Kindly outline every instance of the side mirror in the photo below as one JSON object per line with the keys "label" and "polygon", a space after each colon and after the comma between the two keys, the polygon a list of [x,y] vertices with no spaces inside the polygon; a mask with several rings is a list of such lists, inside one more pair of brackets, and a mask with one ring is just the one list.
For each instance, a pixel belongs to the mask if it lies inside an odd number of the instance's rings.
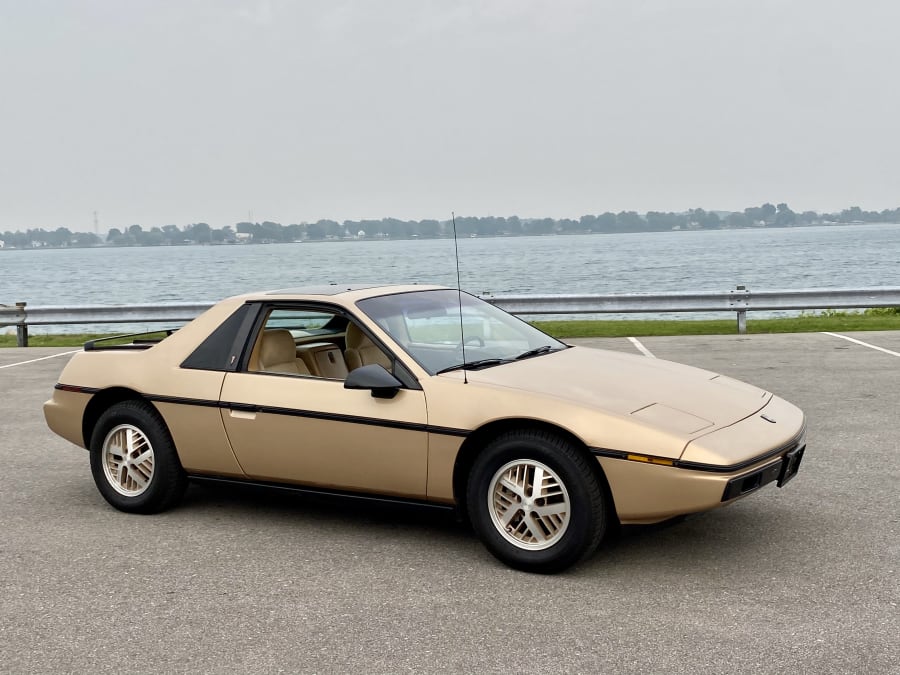
{"label": "side mirror", "polygon": [[394,397],[403,386],[401,382],[379,364],[371,364],[354,369],[349,373],[344,382],[344,389],[370,390],[373,397],[389,399]]}

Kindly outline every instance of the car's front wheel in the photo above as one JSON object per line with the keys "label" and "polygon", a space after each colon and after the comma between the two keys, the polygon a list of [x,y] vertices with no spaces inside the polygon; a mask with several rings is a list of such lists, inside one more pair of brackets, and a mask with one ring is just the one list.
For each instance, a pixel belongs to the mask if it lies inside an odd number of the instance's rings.
{"label": "car's front wheel", "polygon": [[592,553],[600,543],[607,527],[608,510],[605,490],[597,475],[581,452],[565,439],[548,432],[535,430],[506,433],[489,444],[475,461],[470,473],[467,491],[467,501],[470,519],[478,535],[493,555],[510,566],[530,572],[551,573],[561,571]]}
{"label": "car's front wheel", "polygon": [[187,479],[177,455],[174,443],[164,422],[156,411],[149,404],[139,401],[125,401],[114,405],[102,414],[93,431],[90,447],[92,475],[100,493],[112,506],[123,511],[137,513],[155,513],[172,507],[180,500],[186,487]]}

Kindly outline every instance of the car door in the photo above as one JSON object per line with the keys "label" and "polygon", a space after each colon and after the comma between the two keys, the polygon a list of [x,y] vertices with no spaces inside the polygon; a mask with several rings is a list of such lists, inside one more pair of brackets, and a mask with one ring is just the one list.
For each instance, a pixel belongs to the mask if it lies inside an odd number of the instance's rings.
{"label": "car door", "polygon": [[[265,481],[295,483],[334,489],[381,493],[410,497],[424,497],[426,493],[427,464],[426,401],[420,389],[402,388],[392,399],[375,397],[370,391],[344,389],[343,379],[321,377],[305,371],[298,355],[299,368],[296,374],[290,366],[279,366],[279,372],[268,372],[254,363],[252,359],[243,370],[226,374],[221,393],[221,410],[226,431],[241,468],[249,477]],[[255,340],[259,343],[267,331],[285,331],[285,317],[290,315],[290,308],[270,311]],[[293,330],[299,352],[304,349],[303,330]]]}

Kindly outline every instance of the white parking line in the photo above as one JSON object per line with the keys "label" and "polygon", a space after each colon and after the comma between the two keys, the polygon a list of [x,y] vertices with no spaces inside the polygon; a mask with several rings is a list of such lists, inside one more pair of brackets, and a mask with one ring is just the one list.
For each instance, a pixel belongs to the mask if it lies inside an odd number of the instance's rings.
{"label": "white parking line", "polygon": [[633,337],[628,337],[627,339],[644,355],[651,358],[656,358],[654,354],[641,343],[640,341]]}
{"label": "white parking line", "polygon": [[867,343],[863,341],[840,334],[828,332],[821,332],[823,334],[842,339],[865,347],[898,357],[900,357],[900,353]]}
{"label": "white parking line", "polygon": [[0,365],[0,369],[9,368],[17,366],[24,365],[37,362],[62,356],[69,355],[76,353],[82,350],[74,350],[70,351],[61,353],[43,357],[15,363],[4,365]]}

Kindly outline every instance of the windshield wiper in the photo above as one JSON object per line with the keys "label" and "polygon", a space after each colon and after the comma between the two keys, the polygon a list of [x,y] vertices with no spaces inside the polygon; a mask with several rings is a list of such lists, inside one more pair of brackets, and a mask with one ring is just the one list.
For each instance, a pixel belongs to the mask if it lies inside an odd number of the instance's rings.
{"label": "windshield wiper", "polygon": [[458,364],[444,368],[436,372],[435,375],[462,369],[469,370],[476,370],[502,364],[509,362],[509,359],[491,358],[485,358],[487,359],[476,360]]}
{"label": "windshield wiper", "polygon": [[462,369],[469,370],[476,370],[493,366],[509,363],[516,360],[521,360],[549,352],[558,350],[561,348],[555,348],[549,345],[545,345],[529,350],[517,356],[513,359],[503,358],[487,358],[458,364],[444,368],[436,372],[435,375]]}
{"label": "windshield wiper", "polygon": [[544,345],[539,347],[529,350],[515,357],[515,360],[520,360],[528,358],[556,350],[552,346],[548,345]]}

